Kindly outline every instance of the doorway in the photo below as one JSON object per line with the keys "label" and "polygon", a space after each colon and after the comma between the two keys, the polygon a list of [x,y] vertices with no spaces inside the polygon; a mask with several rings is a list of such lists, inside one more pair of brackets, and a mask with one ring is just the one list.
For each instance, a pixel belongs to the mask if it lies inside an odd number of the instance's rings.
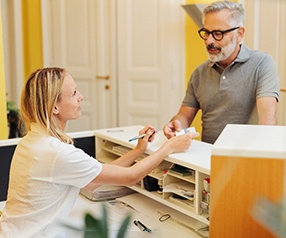
{"label": "doorway", "polygon": [[[177,111],[184,95],[185,39],[184,35],[185,25],[185,13],[181,6],[185,1],[169,0],[70,0],[52,1],[41,0],[42,13],[43,67],[57,66],[66,68],[76,81],[79,90],[85,97],[82,103],[82,117],[78,120],[69,122],[67,130],[69,132],[138,124],[152,124],[160,129]],[[9,49],[16,49],[15,55],[9,57],[17,60],[6,64],[13,69],[8,76],[8,90],[17,95],[15,100],[18,101],[23,83],[23,58],[21,46],[21,23],[14,20],[21,19],[21,2],[17,0],[6,2],[8,16],[11,8],[15,14],[9,14],[12,19],[6,29],[15,32],[20,35],[12,37],[18,42],[10,41],[15,44]]]}

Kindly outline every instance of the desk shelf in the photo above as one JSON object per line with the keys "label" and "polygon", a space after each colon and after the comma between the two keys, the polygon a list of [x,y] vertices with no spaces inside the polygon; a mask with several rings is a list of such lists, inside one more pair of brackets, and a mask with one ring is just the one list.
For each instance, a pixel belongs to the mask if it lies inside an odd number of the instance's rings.
{"label": "desk shelf", "polygon": [[172,173],[174,172],[169,171],[168,174],[175,177],[180,178],[182,180],[184,180],[188,182],[196,184],[195,183],[195,176],[191,175],[187,176],[182,176]]}
{"label": "desk shelf", "polygon": [[[146,189],[144,182],[146,183],[146,180],[142,179],[137,185],[130,187],[134,190],[165,205],[166,205],[190,217],[199,224],[200,227],[209,225],[208,214],[206,211],[202,211],[200,206],[202,199],[203,183],[205,179],[210,177],[209,172],[209,163],[211,151],[211,145],[209,144],[197,141],[193,141],[192,146],[192,151],[184,153],[170,155],[155,169],[148,175],[148,182],[149,180],[158,185],[159,189],[154,191],[149,190],[151,186]],[[136,142],[128,142],[129,137],[125,138],[119,135],[107,133],[106,130],[95,130],[96,144],[96,149],[97,159],[103,163],[107,163],[115,159],[131,150],[136,146]],[[147,147],[146,153],[137,160],[138,161],[142,159],[158,149],[165,139],[164,136],[156,135],[156,140]],[[129,136],[136,135],[143,126],[135,126],[119,128]],[[184,187],[183,192],[175,189],[173,191],[170,187],[179,185]],[[183,174],[172,169],[176,166],[179,166]],[[184,173],[186,169],[190,173]],[[155,141],[155,146],[153,148],[152,145]],[[201,164],[206,161],[206,165]],[[157,136],[159,137],[157,142]]]}

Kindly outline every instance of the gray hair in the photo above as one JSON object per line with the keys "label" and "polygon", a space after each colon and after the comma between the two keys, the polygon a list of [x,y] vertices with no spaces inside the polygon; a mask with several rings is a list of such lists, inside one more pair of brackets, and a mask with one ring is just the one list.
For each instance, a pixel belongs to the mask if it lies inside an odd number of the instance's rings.
{"label": "gray hair", "polygon": [[202,19],[204,23],[205,18],[208,13],[217,12],[224,9],[228,9],[232,12],[231,17],[228,21],[229,24],[234,27],[239,26],[243,26],[245,17],[244,9],[242,4],[240,3],[233,2],[229,1],[216,1],[218,2],[214,2],[207,6],[203,11]]}

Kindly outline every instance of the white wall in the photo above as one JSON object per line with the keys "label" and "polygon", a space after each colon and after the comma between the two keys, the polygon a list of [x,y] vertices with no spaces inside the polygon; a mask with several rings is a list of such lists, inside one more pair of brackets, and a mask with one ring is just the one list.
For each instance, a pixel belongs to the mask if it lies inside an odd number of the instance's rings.
{"label": "white wall", "polygon": [[[277,65],[280,81],[280,85],[281,89],[286,89],[286,78],[285,80],[286,73],[286,46],[285,42],[286,34],[286,0],[242,0],[246,13],[246,23],[245,21],[246,33],[244,43],[251,48],[260,50],[269,53],[274,59]],[[280,99],[278,111],[278,125],[286,125],[286,92],[280,91]]]}
{"label": "white wall", "polygon": [[13,101],[19,106],[20,97],[23,83],[24,75],[23,59],[22,36],[22,23],[21,0],[1,0],[2,12],[1,12],[3,32],[4,57],[5,63],[5,76],[6,84],[7,100]]}

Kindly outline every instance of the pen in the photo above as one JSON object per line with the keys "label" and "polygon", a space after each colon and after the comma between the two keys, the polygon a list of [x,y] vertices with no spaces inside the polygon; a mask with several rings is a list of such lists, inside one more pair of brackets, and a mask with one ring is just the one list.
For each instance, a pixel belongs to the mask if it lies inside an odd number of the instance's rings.
{"label": "pen", "polygon": [[151,229],[148,228],[142,223],[138,220],[134,220],[134,224],[142,231],[145,232],[143,231],[150,233],[151,233]]}
{"label": "pen", "polygon": [[[142,134],[137,136],[136,136],[128,140],[129,142],[139,139],[144,138],[146,134]],[[159,131],[158,129],[155,133],[159,132]]]}
{"label": "pen", "polygon": [[109,129],[111,130],[107,130],[107,132],[124,132],[124,130],[120,129]]}

